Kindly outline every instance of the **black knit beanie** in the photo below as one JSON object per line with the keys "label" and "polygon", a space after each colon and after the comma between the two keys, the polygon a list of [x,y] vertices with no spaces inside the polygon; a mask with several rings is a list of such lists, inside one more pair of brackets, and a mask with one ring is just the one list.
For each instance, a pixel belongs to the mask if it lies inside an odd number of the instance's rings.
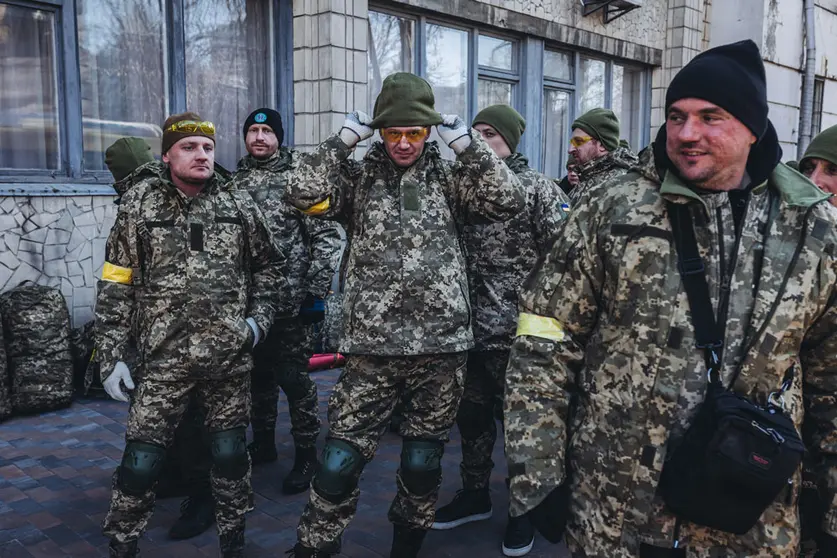
{"label": "black knit beanie", "polygon": [[687,64],[674,78],[668,88],[665,105],[666,113],[673,103],[686,98],[696,98],[708,101],[722,108],[731,114],[743,124],[759,139],[764,135],[767,129],[768,117],[765,70],[764,63],[758,48],[751,39],[713,48],[698,55]]}
{"label": "black knit beanie", "polygon": [[279,146],[283,145],[284,131],[280,114],[275,110],[268,108],[260,108],[250,113],[245,121],[243,127],[243,133],[245,140],[250,127],[255,124],[262,124],[270,126],[277,138]]}

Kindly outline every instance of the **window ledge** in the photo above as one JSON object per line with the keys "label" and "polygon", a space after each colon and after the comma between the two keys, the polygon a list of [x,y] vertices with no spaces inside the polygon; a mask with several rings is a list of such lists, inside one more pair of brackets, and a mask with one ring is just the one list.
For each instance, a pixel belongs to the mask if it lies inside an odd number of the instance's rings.
{"label": "window ledge", "polygon": [[64,196],[106,196],[115,197],[116,193],[112,186],[107,184],[73,183],[0,183],[0,196],[33,197]]}

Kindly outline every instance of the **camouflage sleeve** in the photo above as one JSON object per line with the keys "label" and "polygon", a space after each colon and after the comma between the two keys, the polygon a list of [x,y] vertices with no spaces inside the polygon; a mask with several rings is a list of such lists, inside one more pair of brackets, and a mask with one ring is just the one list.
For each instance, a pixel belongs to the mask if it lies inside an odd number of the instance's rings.
{"label": "camouflage sleeve", "polygon": [[252,317],[265,333],[269,331],[276,315],[295,315],[298,309],[291,307],[289,282],[286,273],[288,256],[278,248],[275,242],[262,212],[246,191],[234,190],[233,194],[246,222],[247,244],[246,248],[249,258],[251,280],[248,304],[248,317]]}
{"label": "camouflage sleeve", "polygon": [[[833,537],[837,537],[837,287],[834,280],[837,275],[837,260],[832,260],[830,282],[832,286],[828,308],[805,337],[801,353],[801,362],[803,370],[803,391],[806,401],[805,431],[811,432],[811,438],[807,440],[813,458],[826,511],[823,521],[823,530]],[[822,261],[823,273],[827,268],[826,263]]]}
{"label": "camouflage sleeve", "polygon": [[310,240],[310,262],[306,279],[307,292],[316,297],[324,298],[329,292],[333,277],[340,260],[342,242],[338,224],[316,219],[306,218],[305,222]]}
{"label": "camouflage sleeve", "polygon": [[513,343],[506,375],[505,402],[506,451],[511,479],[510,492],[510,511],[513,516],[519,516],[533,509],[565,481],[565,454],[569,436],[570,412],[576,373],[583,361],[586,342],[596,322],[603,275],[602,265],[595,247],[595,214],[584,210],[571,215],[541,267],[530,276],[521,294],[517,333]]}
{"label": "camouflage sleeve", "polygon": [[129,192],[122,199],[116,219],[107,241],[102,277],[98,282],[98,290],[95,311],[96,332],[95,333],[96,357],[100,365],[100,373],[102,382],[111,374],[117,361],[126,361],[126,353],[131,335],[135,309],[135,286],[142,282],[140,260],[138,243],[140,239],[137,229],[135,212],[139,209]]}
{"label": "camouflage sleeve", "polygon": [[557,183],[536,172],[535,196],[536,195],[533,219],[534,238],[538,248],[539,255],[544,256],[548,253],[558,233],[560,226],[569,213],[569,199],[560,188]]}
{"label": "camouflage sleeve", "polygon": [[336,135],[332,135],[322,143],[311,153],[297,153],[293,171],[284,195],[285,201],[309,216],[346,222],[346,216],[350,215],[354,191],[354,180],[358,173],[360,163],[349,159],[352,150]]}
{"label": "camouflage sleeve", "polygon": [[525,192],[517,177],[493,151],[478,134],[474,133],[470,145],[458,157],[452,168],[453,180],[451,186],[454,190],[448,194],[453,198],[458,212],[465,222],[476,224],[488,222],[506,221],[521,212],[525,206]]}

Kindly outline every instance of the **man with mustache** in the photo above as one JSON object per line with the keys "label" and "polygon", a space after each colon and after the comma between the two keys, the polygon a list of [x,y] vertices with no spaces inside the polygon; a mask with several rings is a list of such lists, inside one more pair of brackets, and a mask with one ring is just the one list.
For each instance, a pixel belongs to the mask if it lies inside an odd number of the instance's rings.
{"label": "man with mustache", "polygon": [[[339,553],[342,534],[356,512],[359,497],[358,480],[388,426],[396,401],[403,400],[402,448],[396,495],[388,516],[394,527],[391,557],[416,558],[432,522],[441,479],[441,458],[462,395],[467,352],[474,344],[464,255],[458,226],[463,223],[507,220],[523,208],[523,193],[517,178],[476,133],[458,117],[436,113],[433,89],[424,79],[406,72],[387,76],[375,104],[374,119],[358,111],[348,115],[341,129],[304,157],[287,188],[286,198],[304,213],[344,223],[349,240],[346,258],[341,353],[348,354],[345,367],[329,401],[329,431],[320,466],[312,482],[308,503],[297,529],[298,542],[293,551],[296,558],[329,557]],[[455,163],[442,159],[436,142],[427,142],[431,126],[436,126],[440,137],[457,155]],[[361,163],[350,158],[354,146],[373,135],[379,129],[383,142],[373,142]]]}
{"label": "man with mustache", "polygon": [[[288,312],[286,280],[282,274],[284,256],[276,249],[262,214],[248,194],[228,188],[214,172],[214,125],[189,112],[168,117],[163,127],[162,158],[166,168],[160,176],[150,176],[134,185],[122,196],[117,217],[107,242],[106,257],[96,305],[97,348],[104,388],[113,399],[128,401],[123,389],[133,390],[122,460],[114,475],[111,505],[103,526],[112,558],[132,558],[138,556],[138,542],[153,512],[156,485],[168,445],[193,396],[204,410],[212,455],[211,484],[223,558],[243,557],[245,514],[251,507],[250,460],[246,450],[246,427],[249,422],[251,351],[268,330],[277,311]],[[130,336],[135,335],[143,363],[143,379],[135,386],[124,357]]]}
{"label": "man with mustache", "polygon": [[312,324],[324,320],[324,298],[328,293],[340,253],[341,241],[337,223],[308,217],[282,200],[291,175],[299,161],[298,152],[282,145],[284,134],[280,113],[268,108],[261,108],[252,112],[244,122],[243,131],[247,155],[240,160],[231,185],[249,192],[266,217],[277,245],[287,257],[287,277],[291,290],[292,305],[299,310],[292,315],[279,317],[271,326],[265,342],[254,350],[254,367],[251,386],[253,401],[251,416],[254,440],[248,447],[254,465],[276,461],[275,431],[277,416],[278,388],[287,395],[295,452],[294,466],[283,481],[282,488],[285,494],[295,494],[307,490],[317,465],[316,441],[320,431],[318,395],[316,385],[308,375],[307,366],[314,349],[314,332]]}
{"label": "man with mustache", "polygon": [[[800,468],[772,479],[771,489],[742,494],[743,481],[721,486],[712,479],[729,478],[730,462],[748,478],[766,478],[775,453],[802,432],[806,447],[820,457],[818,472],[827,508],[822,523],[821,558],[837,556],[837,288],[837,211],[822,191],[782,163],[778,136],[769,120],[764,62],[757,46],[750,40],[718,47],[699,54],[674,77],[666,93],[666,122],[635,168],[581,197],[544,264],[527,281],[520,298],[520,316],[506,377],[506,449],[510,463],[512,516],[527,514],[550,540],[560,539],[566,521],[566,541],[574,558],[730,558],[747,556],[797,558],[801,539],[797,496],[802,486]],[[730,433],[723,424],[706,426],[719,391],[748,409],[761,408],[785,419],[797,433],[774,437],[759,431],[760,423],[735,416],[745,427],[739,440],[780,441],[765,458],[754,452],[731,462],[726,452],[754,446],[733,443],[713,452],[695,442],[697,436]],[[714,521],[720,514],[733,515],[742,509],[749,511],[746,525]],[[688,475],[675,474],[709,461],[702,472]],[[714,488],[700,494],[692,488]],[[706,430],[688,430],[697,423]]]}
{"label": "man with mustache", "polygon": [[799,164],[799,170],[825,192],[831,194],[830,203],[837,205],[837,126],[832,126],[819,134],[812,140]]}

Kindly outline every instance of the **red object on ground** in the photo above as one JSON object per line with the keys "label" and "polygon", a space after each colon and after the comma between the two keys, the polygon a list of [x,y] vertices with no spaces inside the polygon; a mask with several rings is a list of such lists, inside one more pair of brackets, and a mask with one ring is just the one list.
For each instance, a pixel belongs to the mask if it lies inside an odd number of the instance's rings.
{"label": "red object on ground", "polygon": [[311,371],[338,368],[344,365],[346,359],[342,354],[336,353],[330,353],[328,354],[316,354],[311,357],[309,361],[308,370]]}

